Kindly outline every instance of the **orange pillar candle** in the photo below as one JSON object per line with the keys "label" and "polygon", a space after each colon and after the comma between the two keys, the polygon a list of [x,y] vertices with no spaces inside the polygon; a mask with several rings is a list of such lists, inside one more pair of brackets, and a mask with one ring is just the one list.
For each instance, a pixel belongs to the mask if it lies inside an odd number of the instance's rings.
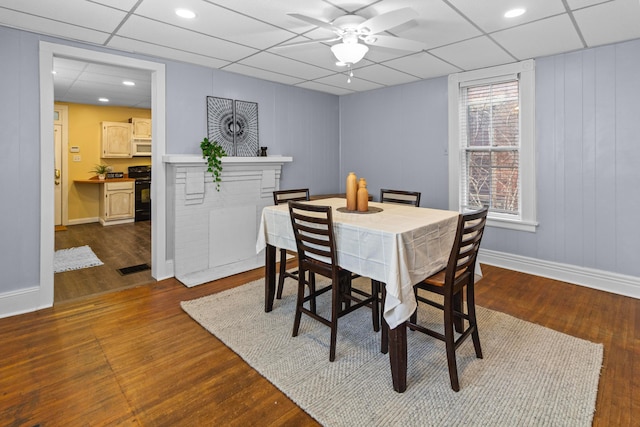
{"label": "orange pillar candle", "polygon": [[368,191],[366,186],[367,184],[365,178],[360,178],[357,194],[357,210],[361,212],[368,212]]}
{"label": "orange pillar candle", "polygon": [[346,196],[347,204],[346,208],[349,210],[355,211],[357,206],[357,178],[354,172],[349,172],[346,182]]}

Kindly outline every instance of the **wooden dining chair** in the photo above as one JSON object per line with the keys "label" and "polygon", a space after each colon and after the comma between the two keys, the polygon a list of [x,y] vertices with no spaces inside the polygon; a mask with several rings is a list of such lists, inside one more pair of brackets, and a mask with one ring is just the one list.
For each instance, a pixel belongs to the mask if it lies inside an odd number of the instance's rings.
{"label": "wooden dining chair", "polygon": [[[351,272],[340,267],[337,263],[337,255],[331,207],[312,205],[290,201],[288,205],[298,253],[298,290],[293,333],[294,337],[298,335],[302,314],[305,314],[331,328],[330,343],[330,361],[335,361],[338,319],[343,316],[359,308],[369,306],[372,310],[372,319],[374,332],[379,330],[379,306],[377,285],[372,283],[371,293],[365,297],[354,296],[351,292]],[[317,297],[331,290],[331,312],[329,316],[325,317],[313,310],[305,307],[305,303],[314,301]],[[313,291],[305,297],[305,277],[307,272],[312,273],[309,279],[313,284]],[[320,275],[330,279],[330,283],[318,289],[315,282],[316,275]],[[349,306],[344,302],[349,301]]]}
{"label": "wooden dining chair", "polygon": [[385,189],[380,189],[380,203],[393,203],[410,204],[419,207],[420,205],[420,201],[421,193],[419,192],[397,190]]}
{"label": "wooden dining chair", "polygon": [[[380,203],[397,203],[413,205],[418,208],[420,204],[421,192],[406,191],[402,190],[380,189]],[[382,338],[383,342],[387,339],[386,334],[386,329],[383,327]],[[378,286],[382,293],[384,290],[384,286],[378,282]],[[380,300],[382,305],[384,303],[384,294],[381,294]],[[384,319],[382,319],[383,325],[384,323]],[[383,312],[383,306],[381,312]]]}
{"label": "wooden dining chair", "polygon": [[[300,189],[294,189],[273,191],[273,197],[275,205],[286,203],[289,201],[310,201],[309,188],[302,188]],[[287,278],[291,278],[297,281],[298,279],[298,271],[296,270],[289,272],[287,269],[287,257],[288,253],[286,249],[280,248],[280,255],[279,276],[276,295],[276,299],[281,299],[285,280]]]}
{"label": "wooden dining chair", "polygon": [[[409,329],[424,333],[445,342],[449,374],[452,389],[457,392],[460,388],[459,384],[455,350],[471,335],[477,359],[482,358],[482,354],[477,325],[474,290],[475,278],[474,274],[478,251],[485,227],[488,210],[486,207],[477,211],[459,215],[456,234],[447,265],[444,269],[436,273],[414,286],[414,290],[418,303],[422,302],[439,309],[443,311],[444,325],[444,334],[421,325],[417,321],[417,309],[412,315],[407,323]],[[419,292],[424,290],[439,295],[441,301],[436,301]],[[388,347],[388,342],[383,334],[383,353]],[[467,302],[465,311],[463,301],[463,295],[465,288]],[[464,323],[465,319],[468,325],[465,329]]]}

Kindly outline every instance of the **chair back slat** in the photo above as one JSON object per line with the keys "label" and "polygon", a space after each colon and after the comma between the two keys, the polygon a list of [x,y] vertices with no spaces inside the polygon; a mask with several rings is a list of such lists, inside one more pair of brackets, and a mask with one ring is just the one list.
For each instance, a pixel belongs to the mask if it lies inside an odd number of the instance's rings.
{"label": "chair back slat", "polygon": [[301,189],[279,190],[273,192],[274,204],[276,205],[289,202],[288,201],[310,201],[309,188],[303,188]]}
{"label": "chair back slat", "polygon": [[292,226],[298,253],[298,262],[304,264],[305,269],[316,271],[321,262],[323,264],[322,269],[327,270],[337,269],[335,239],[333,229],[332,211],[330,206],[320,206],[292,201],[288,202]]}
{"label": "chair back slat", "polygon": [[447,290],[452,292],[455,283],[466,279],[469,275],[473,275],[474,273],[477,256],[486,223],[488,208],[486,207],[476,211],[459,215],[456,234],[446,270],[445,287],[451,288]]}
{"label": "chair back slat", "polygon": [[409,204],[414,206],[419,207],[421,194],[420,192],[415,192],[398,190],[384,189],[380,189],[380,203],[392,203]]}

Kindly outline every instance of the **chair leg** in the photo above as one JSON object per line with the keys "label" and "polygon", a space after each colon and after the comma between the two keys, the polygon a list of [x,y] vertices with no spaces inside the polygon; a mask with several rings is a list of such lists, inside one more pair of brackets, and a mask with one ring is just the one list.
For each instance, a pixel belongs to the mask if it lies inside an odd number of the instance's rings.
{"label": "chair leg", "polygon": [[[315,275],[313,272],[309,271],[309,278],[308,283],[310,295],[315,294],[316,290],[315,281]],[[310,300],[310,310],[314,313],[316,313],[316,299],[315,297]],[[303,275],[303,279],[304,281],[304,277]]]}
{"label": "chair leg", "polygon": [[302,313],[301,309],[303,305],[304,301],[305,282],[304,281],[305,271],[301,270],[299,271],[298,290],[297,295],[296,310],[295,314],[293,331],[292,336],[295,337],[298,335],[301,319]]}
{"label": "chair leg", "polygon": [[280,258],[279,275],[277,291],[276,296],[277,299],[281,299],[282,297],[286,268],[286,260],[287,254],[285,249],[280,249]]}
{"label": "chair leg", "polygon": [[331,363],[335,360],[337,340],[337,335],[338,317],[343,303],[343,299],[341,296],[341,289],[343,284],[341,283],[339,278],[335,277],[334,276],[333,280],[332,299],[332,307],[330,327],[331,331],[330,342],[330,357],[329,359]]}
{"label": "chair leg", "polygon": [[454,391],[458,392],[460,388],[458,379],[456,358],[455,351],[454,323],[453,306],[454,305],[451,297],[445,297],[444,306],[444,320],[445,344],[451,387]]}
{"label": "chair leg", "polygon": [[380,330],[380,313],[379,298],[379,294],[380,282],[371,280],[371,295],[373,296],[372,307],[372,312],[373,328],[376,333]]}
{"label": "chair leg", "polygon": [[[453,308],[458,312],[463,313],[463,296],[462,298],[463,293],[461,291],[453,295]],[[462,317],[454,316],[454,321],[455,331],[459,333],[464,333],[464,320]]]}
{"label": "chair leg", "polygon": [[469,318],[470,326],[474,328],[472,334],[472,338],[476,355],[476,357],[482,359],[483,357],[480,342],[478,329],[477,325],[475,304],[474,287],[473,283],[467,286],[467,307]]}
{"label": "chair leg", "polygon": [[389,349],[389,328],[387,323],[384,317],[384,306],[386,298],[386,288],[385,284],[381,284],[381,303],[382,307],[381,314],[381,323],[382,327],[381,338],[381,353],[387,354]]}

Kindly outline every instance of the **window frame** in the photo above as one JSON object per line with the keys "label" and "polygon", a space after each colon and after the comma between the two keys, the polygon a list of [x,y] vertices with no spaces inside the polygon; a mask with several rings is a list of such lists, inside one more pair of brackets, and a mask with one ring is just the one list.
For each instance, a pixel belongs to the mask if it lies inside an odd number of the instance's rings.
{"label": "window frame", "polygon": [[461,87],[467,87],[476,84],[488,84],[507,80],[515,77],[519,78],[520,132],[519,165],[520,195],[520,213],[518,217],[489,212],[487,225],[491,226],[531,232],[535,232],[538,224],[536,218],[536,188],[535,113],[535,63],[533,59],[520,62],[449,75],[448,83],[449,167],[449,209],[459,211],[461,192],[460,186],[461,180],[461,167],[464,162],[462,157],[466,153],[461,148],[460,137],[461,133],[460,118],[460,93]]}

